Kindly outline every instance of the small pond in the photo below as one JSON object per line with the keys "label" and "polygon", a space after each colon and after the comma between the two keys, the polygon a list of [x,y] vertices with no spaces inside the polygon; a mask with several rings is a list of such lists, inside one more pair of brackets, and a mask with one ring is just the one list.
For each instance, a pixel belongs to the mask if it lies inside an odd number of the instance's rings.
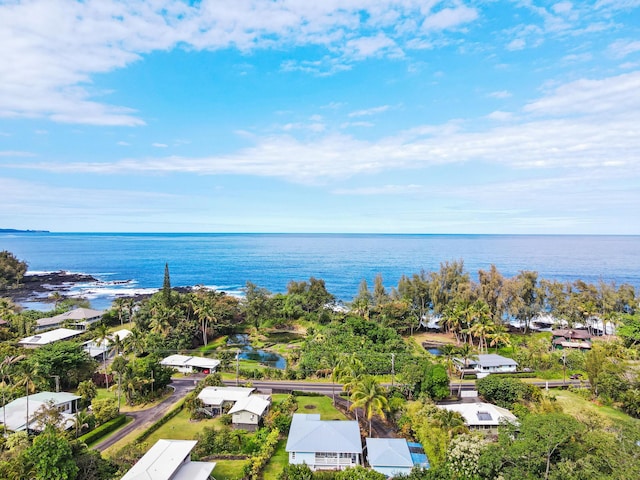
{"label": "small pond", "polygon": [[427,351],[433,355],[438,356],[439,356],[443,353],[442,352],[439,348],[435,347],[430,347],[432,348],[427,348]]}
{"label": "small pond", "polygon": [[285,358],[278,354],[260,349],[256,349],[249,344],[249,337],[245,334],[230,335],[227,341],[227,345],[231,347],[238,347],[240,350],[239,358],[242,359],[255,361],[272,368],[282,369],[286,369],[286,362]]}

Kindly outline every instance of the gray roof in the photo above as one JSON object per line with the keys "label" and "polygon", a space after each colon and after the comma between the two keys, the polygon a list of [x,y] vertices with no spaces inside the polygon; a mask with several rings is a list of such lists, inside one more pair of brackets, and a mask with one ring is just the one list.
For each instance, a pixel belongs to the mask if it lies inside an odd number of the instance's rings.
{"label": "gray roof", "polygon": [[37,320],[37,324],[41,326],[54,325],[69,320],[77,321],[100,318],[105,312],[86,308],[77,308],[58,315]]}
{"label": "gray roof", "polygon": [[478,354],[478,361],[474,362],[484,367],[495,367],[508,365],[509,366],[513,365],[517,366],[518,364],[515,360],[495,354]]}
{"label": "gray roof", "polygon": [[466,425],[471,427],[476,426],[498,426],[501,421],[517,422],[517,418],[508,410],[489,403],[476,402],[474,403],[462,403],[438,405],[439,408],[448,410],[460,413],[464,417]]}
{"label": "gray roof", "polygon": [[178,479],[204,480],[208,478],[215,465],[214,463],[197,462],[183,461],[190,457],[190,453],[197,443],[195,440],[175,440],[159,439],[148,451],[122,478],[122,480],[165,480]]}
{"label": "gray roof", "polygon": [[406,439],[398,438],[366,438],[367,452],[368,463],[373,467],[413,467],[413,462]]}
{"label": "gray roof", "polygon": [[238,413],[242,411],[246,411],[260,416],[266,411],[270,404],[268,400],[261,396],[255,395],[250,395],[250,396],[237,400],[233,407],[229,410],[228,414]]}
{"label": "gray roof", "polygon": [[36,346],[43,345],[66,339],[82,334],[82,331],[62,328],[53,330],[27,337],[19,341],[19,344]]}
{"label": "gray roof", "polygon": [[[55,406],[59,406],[74,400],[80,399],[82,397],[66,392],[49,392],[45,391],[29,395],[29,414],[30,430],[41,430],[40,426],[34,422],[34,418],[40,409],[48,407],[50,401]],[[27,398],[24,396],[14,400],[6,405],[3,413],[0,417],[0,424],[6,417],[6,425],[9,430],[16,431],[26,430],[27,410]],[[63,415],[62,423],[64,424],[68,418]]]}
{"label": "gray roof", "polygon": [[362,446],[359,427],[357,421],[320,420],[320,414],[294,414],[286,446],[286,452],[327,452],[350,453],[362,453]]}

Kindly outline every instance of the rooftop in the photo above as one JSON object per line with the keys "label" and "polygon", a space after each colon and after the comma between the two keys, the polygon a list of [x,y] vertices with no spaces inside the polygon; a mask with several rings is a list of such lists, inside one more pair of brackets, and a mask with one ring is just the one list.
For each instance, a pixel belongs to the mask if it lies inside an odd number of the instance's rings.
{"label": "rooftop", "polygon": [[220,364],[220,360],[202,357],[181,355],[179,354],[174,354],[163,359],[160,363],[165,366],[184,367],[193,367],[213,369],[217,368]]}
{"label": "rooftop", "polygon": [[465,423],[469,426],[498,426],[503,421],[516,422],[517,418],[508,410],[489,403],[476,402],[474,403],[460,403],[439,405],[440,408],[460,413],[465,418]]}
{"label": "rooftop", "polygon": [[366,438],[367,452],[368,461],[371,466],[390,467],[413,467],[413,462],[407,441],[401,438]]}
{"label": "rooftop", "polygon": [[362,453],[362,447],[359,427],[357,421],[320,420],[320,414],[294,414],[286,446],[286,452],[328,452],[351,453]]}
{"label": "rooftop", "polygon": [[247,411],[254,414],[258,415],[262,415],[269,406],[270,404],[269,400],[268,400],[262,396],[256,395],[251,395],[244,398],[239,399],[229,411],[229,414],[237,413],[243,411]]}
{"label": "rooftop", "polygon": [[225,402],[236,402],[241,399],[247,397],[255,390],[254,388],[240,387],[222,387],[213,386],[209,387],[205,387],[197,397],[206,405],[220,405]]}
{"label": "rooftop", "polygon": [[25,345],[37,346],[44,345],[76,336],[82,334],[82,331],[63,328],[52,330],[21,339],[18,343]]}

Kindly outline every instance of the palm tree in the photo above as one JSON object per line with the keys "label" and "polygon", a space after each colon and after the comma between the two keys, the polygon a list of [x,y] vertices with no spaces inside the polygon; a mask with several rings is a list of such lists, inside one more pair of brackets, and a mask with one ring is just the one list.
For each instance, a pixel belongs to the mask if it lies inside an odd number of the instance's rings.
{"label": "palm tree", "polygon": [[[354,353],[350,355],[342,355],[339,359],[332,373],[332,378],[342,383],[343,383],[343,390],[351,394],[351,391],[356,384],[360,381],[364,372],[364,366],[361,360]],[[358,414],[356,409],[356,421],[358,418]]]}
{"label": "palm tree", "polygon": [[201,329],[203,337],[204,346],[207,346],[208,342],[208,338],[207,333],[209,322],[215,322],[217,319],[213,309],[213,305],[211,303],[208,299],[203,299],[203,301],[197,305],[194,312],[198,315],[201,323]]}
{"label": "palm tree", "polygon": [[497,353],[498,345],[503,345],[507,347],[512,346],[511,337],[504,325],[500,323],[496,325],[493,333],[486,335],[490,340],[489,346],[495,347]]}
{"label": "palm tree", "polygon": [[486,337],[495,331],[495,324],[492,318],[488,305],[482,301],[478,301],[471,305],[471,310],[473,317],[472,323],[469,327],[469,333],[478,339],[478,347],[480,352],[486,351],[487,347]]}
{"label": "palm tree", "polygon": [[48,299],[53,301],[54,303],[54,308],[57,309],[59,304],[64,298],[59,292],[55,291],[48,296]]}
{"label": "palm tree", "polygon": [[468,433],[468,428],[466,427],[464,417],[458,412],[451,410],[443,409],[439,409],[435,416],[436,422],[443,430],[447,431],[450,439],[454,436],[461,433]]}
{"label": "palm tree", "polygon": [[125,352],[133,352],[134,354],[139,356],[141,354],[145,351],[146,343],[146,339],[145,335],[138,327],[134,327],[131,331],[131,335],[127,336],[125,340]]}
{"label": "palm tree", "polygon": [[452,374],[455,368],[454,358],[459,352],[459,348],[452,344],[445,344],[438,347],[440,351],[441,355],[440,356],[449,374]]}
{"label": "palm tree", "polygon": [[119,297],[115,299],[113,303],[113,307],[116,311],[118,318],[120,321],[121,326],[123,326],[124,322],[124,317],[125,299],[121,297]]}
{"label": "palm tree", "polygon": [[107,369],[107,359],[109,351],[108,347],[109,335],[109,330],[105,323],[100,323],[94,328],[93,337],[96,342],[98,346],[102,345],[103,349],[102,355],[105,374],[105,379],[107,391],[109,388],[109,383]]}
{"label": "palm tree", "polygon": [[353,388],[351,399],[353,403],[350,408],[352,410],[362,407],[369,422],[369,435],[371,438],[372,430],[372,416],[377,415],[384,418],[384,412],[390,409],[389,408],[386,389],[380,385],[376,379],[369,375],[365,375]]}
{"label": "palm tree", "polygon": [[24,387],[26,394],[26,426],[25,431],[29,434],[29,394],[35,391],[36,385],[36,381],[40,378],[38,373],[35,369],[31,368],[25,368],[22,373],[20,380],[15,384],[19,387]]}
{"label": "palm tree", "polygon": [[75,429],[75,437],[78,438],[79,434],[84,428],[88,428],[89,413],[85,410],[81,410],[76,412],[73,417],[73,421]]}

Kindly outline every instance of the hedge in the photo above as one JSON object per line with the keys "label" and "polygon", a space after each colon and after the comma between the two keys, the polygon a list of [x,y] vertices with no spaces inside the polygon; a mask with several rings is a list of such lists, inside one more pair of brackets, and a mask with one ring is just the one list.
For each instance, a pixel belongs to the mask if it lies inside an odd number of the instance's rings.
{"label": "hedge", "polygon": [[157,430],[163,425],[180,413],[184,407],[184,398],[179,404],[179,405],[164,416],[159,420],[153,424],[148,428],[134,440],[134,443],[140,443],[147,439],[151,434]]}
{"label": "hedge", "polygon": [[79,437],[79,440],[87,444],[91,444],[95,442],[110,433],[114,431],[119,427],[127,423],[127,416],[124,414],[120,414],[120,415],[89,432]]}

